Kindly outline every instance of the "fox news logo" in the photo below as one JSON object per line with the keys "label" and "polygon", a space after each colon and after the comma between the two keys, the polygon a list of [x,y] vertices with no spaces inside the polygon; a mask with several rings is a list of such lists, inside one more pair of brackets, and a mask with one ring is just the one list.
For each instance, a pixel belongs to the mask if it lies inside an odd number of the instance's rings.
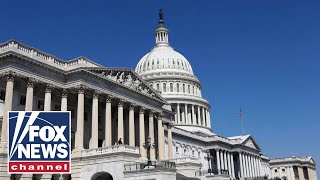
{"label": "fox news logo", "polygon": [[71,130],[70,121],[70,112],[50,111],[52,112],[34,111],[10,111],[8,118],[8,135],[9,139],[8,144],[8,173],[70,173],[70,134]]}

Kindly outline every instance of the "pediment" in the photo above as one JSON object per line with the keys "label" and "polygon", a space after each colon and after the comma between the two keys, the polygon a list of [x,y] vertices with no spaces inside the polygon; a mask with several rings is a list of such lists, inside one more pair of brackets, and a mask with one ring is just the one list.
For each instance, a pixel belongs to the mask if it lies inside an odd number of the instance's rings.
{"label": "pediment", "polygon": [[244,142],[242,144],[253,149],[260,150],[260,148],[255,141],[250,135],[245,141],[244,139]]}
{"label": "pediment", "polygon": [[108,80],[112,81],[117,84],[122,85],[132,90],[137,91],[143,94],[157,99],[164,102],[164,100],[160,94],[155,90],[151,87],[131,69],[119,68],[88,68],[87,72],[88,71]]}

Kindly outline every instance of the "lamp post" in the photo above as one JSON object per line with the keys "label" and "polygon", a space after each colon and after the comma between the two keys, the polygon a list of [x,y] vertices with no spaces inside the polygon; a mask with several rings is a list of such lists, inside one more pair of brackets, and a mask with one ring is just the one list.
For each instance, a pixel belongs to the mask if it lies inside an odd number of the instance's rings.
{"label": "lamp post", "polygon": [[207,151],[207,156],[204,157],[204,159],[208,161],[208,172],[211,176],[211,172],[212,174],[213,172],[210,165],[210,160],[214,158],[213,157],[210,153],[210,150]]}
{"label": "lamp post", "polygon": [[148,167],[152,165],[152,163],[150,157],[150,149],[156,146],[154,145],[156,144],[151,144],[151,139],[150,135],[147,139],[147,144],[146,142],[143,146],[146,150],[147,148],[147,160],[148,158],[147,165]]}

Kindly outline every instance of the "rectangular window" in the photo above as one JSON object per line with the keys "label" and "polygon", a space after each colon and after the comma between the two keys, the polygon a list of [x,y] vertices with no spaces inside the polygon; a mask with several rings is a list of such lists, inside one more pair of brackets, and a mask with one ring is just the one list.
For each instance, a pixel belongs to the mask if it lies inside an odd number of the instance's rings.
{"label": "rectangular window", "polygon": [[44,106],[44,101],[42,100],[38,100],[38,102],[37,106],[38,110],[43,110]]}
{"label": "rectangular window", "polygon": [[164,83],[163,86],[163,92],[166,92],[166,83]]}
{"label": "rectangular window", "polygon": [[179,83],[177,83],[177,92],[179,92],[180,91],[179,87]]}
{"label": "rectangular window", "polygon": [[0,100],[3,100],[4,102],[5,98],[5,91],[4,90],[0,90]]}
{"label": "rectangular window", "polygon": [[20,105],[25,105],[26,103],[26,96],[20,96]]}

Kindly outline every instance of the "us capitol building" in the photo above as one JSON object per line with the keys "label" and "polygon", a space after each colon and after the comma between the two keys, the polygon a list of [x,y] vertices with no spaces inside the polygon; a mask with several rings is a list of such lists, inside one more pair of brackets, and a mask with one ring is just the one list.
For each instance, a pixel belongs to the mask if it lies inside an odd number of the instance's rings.
{"label": "us capitol building", "polygon": [[[169,30],[165,27],[162,11],[158,26],[155,31],[155,47],[140,59],[135,69],[105,67],[84,57],[80,57],[69,61],[63,60],[13,40],[0,44],[0,116],[1,122],[0,179],[22,180],[67,180],[71,179],[86,180],[136,180],[145,179],[164,180],[187,179],[217,179],[221,180],[234,179],[260,179],[317,180],[314,160],[310,157],[304,158],[292,157],[271,160],[263,154],[258,144],[251,135],[246,135],[230,137],[223,137],[214,133],[210,118],[212,106],[203,96],[201,83],[194,73],[191,65],[185,57],[173,49],[169,43]],[[72,174],[7,174],[7,112],[12,110],[19,111],[71,111],[72,121]],[[121,137],[123,144],[117,143]]]}

